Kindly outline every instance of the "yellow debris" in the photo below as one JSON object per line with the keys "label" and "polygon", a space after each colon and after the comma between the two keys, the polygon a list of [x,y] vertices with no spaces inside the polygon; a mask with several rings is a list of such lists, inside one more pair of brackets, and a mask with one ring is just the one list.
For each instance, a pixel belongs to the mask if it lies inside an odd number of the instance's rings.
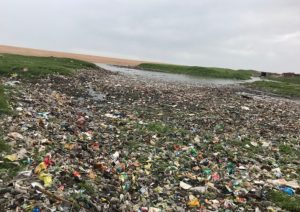
{"label": "yellow debris", "polygon": [[43,181],[44,182],[44,186],[46,187],[50,187],[52,183],[52,176],[49,174],[43,173],[43,172],[39,174],[39,179]]}
{"label": "yellow debris", "polygon": [[200,204],[198,199],[196,198],[192,200],[187,203],[188,206],[191,207],[200,207]]}
{"label": "yellow debris", "polygon": [[3,158],[5,158],[11,161],[16,161],[18,157],[17,158],[17,154],[10,154],[12,155],[7,155]]}
{"label": "yellow debris", "polygon": [[34,173],[37,174],[38,174],[42,171],[47,169],[47,167],[46,163],[42,162],[35,168]]}

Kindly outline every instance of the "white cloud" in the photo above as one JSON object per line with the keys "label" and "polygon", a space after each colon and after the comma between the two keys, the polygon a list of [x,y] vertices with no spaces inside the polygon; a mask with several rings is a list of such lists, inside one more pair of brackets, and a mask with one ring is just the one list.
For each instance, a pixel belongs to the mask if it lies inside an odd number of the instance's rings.
{"label": "white cloud", "polygon": [[128,58],[150,60],[182,64],[252,69],[278,71],[291,71],[300,72],[300,62],[297,57],[300,53],[300,39],[299,35],[300,23],[300,1],[290,0],[227,0],[226,4],[219,0],[142,0],[75,0],[28,0],[24,1],[14,0],[0,0],[0,43],[53,50],[70,51]]}

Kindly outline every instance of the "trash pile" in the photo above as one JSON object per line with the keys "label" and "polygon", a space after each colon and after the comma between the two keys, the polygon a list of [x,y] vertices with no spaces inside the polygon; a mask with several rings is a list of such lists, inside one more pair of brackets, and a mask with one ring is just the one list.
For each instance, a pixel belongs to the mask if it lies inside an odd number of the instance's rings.
{"label": "trash pile", "polygon": [[71,77],[53,75],[45,79],[33,80],[19,80],[18,84],[9,82],[15,79],[0,79],[11,87],[13,114],[7,115],[1,118],[2,144],[10,147],[0,152],[0,206],[5,211],[131,211],[148,212],[171,211],[277,211],[282,209],[268,197],[271,191],[280,192],[292,197],[300,197],[300,104],[285,99],[270,101],[258,100],[245,94],[242,87],[197,87],[181,84],[139,80],[101,70],[96,71],[81,71]]}

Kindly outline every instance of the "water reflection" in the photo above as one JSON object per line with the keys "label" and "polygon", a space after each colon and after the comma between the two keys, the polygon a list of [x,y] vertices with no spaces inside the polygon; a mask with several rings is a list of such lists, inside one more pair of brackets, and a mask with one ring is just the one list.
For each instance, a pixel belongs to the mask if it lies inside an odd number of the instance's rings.
{"label": "water reflection", "polygon": [[107,70],[114,72],[118,72],[118,73],[132,76],[134,78],[138,78],[151,79],[160,81],[177,82],[187,83],[191,84],[204,85],[210,86],[215,85],[228,85],[257,81],[261,79],[258,77],[253,77],[252,79],[248,80],[242,80],[226,79],[206,78],[202,77],[179,74],[168,73],[158,72],[148,71],[139,69],[122,67],[104,64],[96,64],[100,67]]}

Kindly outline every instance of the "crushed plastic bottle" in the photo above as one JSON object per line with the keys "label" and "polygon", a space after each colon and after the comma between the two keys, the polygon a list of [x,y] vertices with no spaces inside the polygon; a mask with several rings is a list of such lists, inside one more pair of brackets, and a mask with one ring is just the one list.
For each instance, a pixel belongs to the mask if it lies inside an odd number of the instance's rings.
{"label": "crushed plastic bottle", "polygon": [[231,175],[235,173],[235,164],[231,162],[228,162],[226,166],[227,171],[229,175]]}
{"label": "crushed plastic bottle", "polygon": [[285,186],[278,186],[278,189],[283,192],[289,195],[290,196],[294,195],[295,194],[295,190],[289,187]]}
{"label": "crushed plastic bottle", "polygon": [[40,208],[38,207],[34,207],[32,211],[33,212],[41,212]]}

